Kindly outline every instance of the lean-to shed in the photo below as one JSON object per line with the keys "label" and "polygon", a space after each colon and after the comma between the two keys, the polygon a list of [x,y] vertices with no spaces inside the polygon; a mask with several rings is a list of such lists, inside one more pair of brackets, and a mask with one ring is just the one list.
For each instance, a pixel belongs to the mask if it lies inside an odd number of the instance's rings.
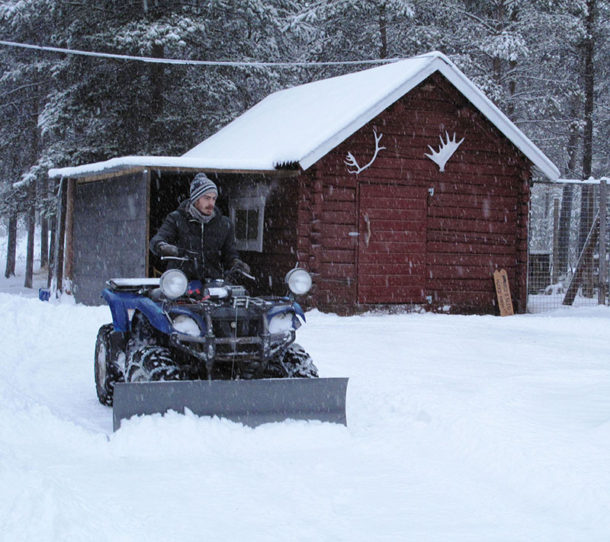
{"label": "lean-to shed", "polygon": [[221,189],[220,203],[233,219],[242,256],[256,271],[261,289],[283,294],[283,273],[298,264],[313,272],[315,285],[308,300],[309,306],[346,313],[389,304],[414,304],[455,312],[496,313],[493,270],[506,268],[516,310],[526,310],[529,185],[534,167],[545,177],[554,181],[560,174],[551,161],[442,54],[433,53],[342,76],[294,87],[271,95],[181,157],[126,157],[99,163],[50,171],[51,176],[70,179],[66,235],[71,248],[66,258],[77,298],[92,303],[106,278],[118,275],[152,274],[158,263],[150,260],[146,245],[165,214],[175,207],[196,170],[214,174]]}

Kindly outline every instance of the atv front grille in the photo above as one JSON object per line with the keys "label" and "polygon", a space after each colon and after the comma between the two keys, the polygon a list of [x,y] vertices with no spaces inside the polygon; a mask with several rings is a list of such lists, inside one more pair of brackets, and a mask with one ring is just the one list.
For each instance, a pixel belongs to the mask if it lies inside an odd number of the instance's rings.
{"label": "atv front grille", "polygon": [[212,318],[213,333],[218,338],[233,338],[258,337],[263,331],[261,317],[260,316],[253,318]]}
{"label": "atv front grille", "polygon": [[240,359],[259,359],[261,355],[261,342],[260,338],[264,333],[264,327],[263,322],[264,314],[257,305],[241,304],[234,306],[222,306],[212,311],[211,316],[213,333],[216,339],[216,361],[226,361]]}

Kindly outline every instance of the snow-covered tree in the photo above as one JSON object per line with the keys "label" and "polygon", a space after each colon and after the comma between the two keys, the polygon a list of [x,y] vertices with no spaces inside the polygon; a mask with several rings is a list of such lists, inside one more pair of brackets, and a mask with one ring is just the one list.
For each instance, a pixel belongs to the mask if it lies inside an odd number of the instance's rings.
{"label": "snow-covered tree", "polygon": [[[9,247],[5,276],[14,273],[14,237],[16,233],[17,213],[25,211],[28,235],[25,285],[31,287],[34,255],[34,227],[37,211],[40,215],[41,233],[41,263],[46,266],[48,253],[48,229],[46,217],[49,213],[45,191],[47,184],[46,169],[41,167],[41,152],[42,145],[39,127],[40,112],[50,85],[49,71],[52,64],[46,59],[23,51],[11,51],[4,49],[0,57],[2,75],[0,79],[0,134],[2,142],[0,146],[0,169],[4,193],[3,214],[8,217]],[[45,0],[13,0],[0,3],[0,26],[4,31],[4,37],[20,42],[39,43],[40,37],[50,30],[57,19],[56,3]]]}
{"label": "snow-covered tree", "polygon": [[398,44],[406,23],[413,15],[413,2],[409,0],[323,0],[311,2],[304,2],[301,10],[290,20],[293,26],[308,25],[311,29],[315,28],[316,42],[312,44],[311,55],[326,60],[339,54],[343,60],[358,60],[366,58],[388,58],[396,55],[399,50]]}
{"label": "snow-covered tree", "polygon": [[[184,4],[165,0],[62,2],[51,0],[0,0],[0,40],[129,55],[219,61],[336,61],[407,57],[433,50],[443,51],[569,176],[608,174],[610,163],[610,109],[609,3],[605,0],[419,0],[204,0]],[[258,66],[198,66],[147,63],[1,47],[0,54],[0,188],[3,198],[0,215],[8,219],[24,212],[23,202],[36,201],[39,217],[53,216],[53,186],[46,187],[47,168],[78,164],[128,154],[181,154],[219,129],[270,92],[294,84],[355,70],[354,66],[300,67],[281,69]],[[572,206],[569,194],[564,194],[563,205]],[[561,216],[572,216],[571,208],[564,209]],[[562,222],[564,232],[571,226]]]}

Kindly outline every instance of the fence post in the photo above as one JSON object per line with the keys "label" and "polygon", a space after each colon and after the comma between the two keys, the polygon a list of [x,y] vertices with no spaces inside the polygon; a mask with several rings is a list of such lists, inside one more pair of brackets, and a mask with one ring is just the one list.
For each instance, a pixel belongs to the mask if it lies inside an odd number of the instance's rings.
{"label": "fence post", "polygon": [[600,219],[599,232],[599,274],[598,297],[598,304],[605,304],[606,300],[607,278],[606,246],[607,236],[607,183],[605,179],[600,180],[599,195],[599,215]]}

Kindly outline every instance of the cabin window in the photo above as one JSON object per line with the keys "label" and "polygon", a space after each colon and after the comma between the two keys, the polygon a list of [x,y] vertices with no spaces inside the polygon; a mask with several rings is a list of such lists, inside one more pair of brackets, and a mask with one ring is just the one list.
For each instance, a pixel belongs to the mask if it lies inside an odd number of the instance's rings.
{"label": "cabin window", "polygon": [[230,216],[234,226],[235,234],[236,246],[238,250],[262,252],[263,242],[264,206],[265,202],[264,197],[245,197],[232,199],[230,205]]}

